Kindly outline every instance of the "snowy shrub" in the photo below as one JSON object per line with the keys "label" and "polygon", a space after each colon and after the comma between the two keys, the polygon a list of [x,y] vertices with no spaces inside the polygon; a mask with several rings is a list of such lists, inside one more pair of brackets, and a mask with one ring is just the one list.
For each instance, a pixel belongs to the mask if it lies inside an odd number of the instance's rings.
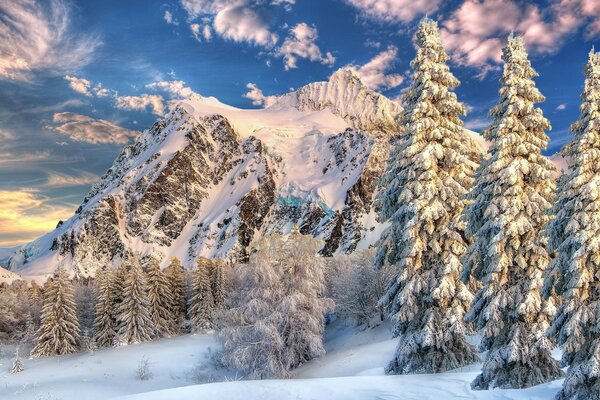
{"label": "snowy shrub", "polygon": [[316,255],[322,243],[312,237],[301,235],[296,227],[288,238],[278,234],[267,235],[259,241],[248,265],[234,270],[241,276],[231,280],[241,286],[232,292],[227,302],[231,308],[224,311],[217,328],[223,347],[222,359],[225,365],[232,367],[254,378],[286,377],[290,369],[324,353],[322,338],[324,327],[324,315],[327,309],[332,307],[332,302],[322,297],[325,289],[322,258]]}
{"label": "snowy shrub", "polygon": [[149,360],[145,357],[143,357],[137,367],[136,370],[135,375],[136,373],[136,378],[141,381],[145,381],[151,379],[153,375],[150,369],[150,365]]}
{"label": "snowy shrub", "polygon": [[327,296],[333,299],[335,306],[335,312],[338,317],[354,320],[358,324],[369,324],[374,315],[379,314],[379,319],[383,321],[383,309],[378,306],[379,299],[383,296],[392,277],[392,268],[387,265],[379,269],[375,269],[373,265],[375,250],[359,250],[349,255],[344,255],[328,258],[326,262],[326,278]]}

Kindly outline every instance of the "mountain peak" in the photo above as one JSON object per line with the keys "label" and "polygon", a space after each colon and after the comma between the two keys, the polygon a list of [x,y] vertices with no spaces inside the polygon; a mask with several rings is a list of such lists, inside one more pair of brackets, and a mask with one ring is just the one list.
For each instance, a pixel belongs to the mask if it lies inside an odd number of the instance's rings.
{"label": "mountain peak", "polygon": [[334,114],[344,119],[352,128],[365,131],[389,134],[396,130],[396,118],[402,109],[399,104],[376,92],[363,83],[356,71],[350,68],[341,68],[333,73],[327,81],[311,83],[295,91],[279,97],[271,108],[279,108],[292,107],[302,111],[320,111],[328,108]]}

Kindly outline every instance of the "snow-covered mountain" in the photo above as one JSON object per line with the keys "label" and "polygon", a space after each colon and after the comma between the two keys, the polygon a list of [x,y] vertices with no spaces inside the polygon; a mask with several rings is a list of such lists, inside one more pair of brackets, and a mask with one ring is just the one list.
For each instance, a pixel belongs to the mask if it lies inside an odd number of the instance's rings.
{"label": "snow-covered mountain", "polygon": [[[396,115],[402,110],[398,104],[367,88],[351,70],[339,70],[326,82],[313,83],[280,97],[268,109],[244,110],[225,105],[214,98],[195,95],[181,102],[122,151],[100,182],[93,186],[74,216],[49,233],[20,248],[9,260],[9,269],[30,276],[42,276],[52,272],[61,263],[82,275],[92,274],[101,265],[118,263],[127,252],[162,258],[166,264],[169,257],[177,255],[188,268],[198,256],[245,260],[252,241],[271,231],[286,232],[296,223],[303,233],[309,233],[324,240],[322,254],[327,255],[367,247],[376,241],[382,229],[375,221],[372,205],[377,179],[383,171],[393,136]],[[471,134],[465,133],[465,139],[480,147]]]}

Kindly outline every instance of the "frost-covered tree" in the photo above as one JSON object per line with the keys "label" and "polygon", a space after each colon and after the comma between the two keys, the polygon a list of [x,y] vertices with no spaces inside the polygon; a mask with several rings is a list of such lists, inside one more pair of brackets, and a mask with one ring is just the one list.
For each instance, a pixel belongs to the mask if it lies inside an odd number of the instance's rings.
{"label": "frost-covered tree", "polygon": [[22,361],[19,356],[19,348],[17,347],[13,361],[11,369],[11,374],[16,374],[23,371],[24,370],[24,366]]}
{"label": "frost-covered tree", "polygon": [[64,268],[59,266],[51,279],[49,278],[44,288],[44,303],[42,311],[41,325],[36,334],[37,342],[31,353],[33,357],[44,357],[56,355],[69,354],[77,352],[80,332],[79,325],[77,318],[77,308],[74,300],[73,287],[69,278]]}
{"label": "frost-covered tree", "polygon": [[388,162],[388,168],[381,181],[383,188],[377,199],[380,221],[389,220],[390,225],[381,236],[375,264],[380,267],[387,261],[396,271],[386,294],[379,300],[395,321],[393,333],[400,339],[394,358],[386,369],[387,373],[434,373],[461,367],[477,360],[474,348],[464,339],[468,329],[463,320],[473,296],[460,279],[462,269],[461,258],[468,247],[463,237],[464,224],[459,219],[465,204],[465,196],[471,186],[478,159],[470,141],[464,132],[461,116],[465,115],[465,109],[452,90],[460,84],[450,71],[447,62],[449,58],[442,45],[437,23],[425,18],[420,24],[416,36],[417,54],[411,65],[414,70],[411,84],[403,97],[405,109],[399,120],[399,138]]}
{"label": "frost-covered tree", "polygon": [[169,284],[169,290],[172,296],[172,302],[170,306],[171,314],[174,326],[172,328],[173,333],[177,333],[180,332],[182,326],[185,318],[185,307],[186,303],[185,294],[185,271],[180,262],[176,257],[172,257],[169,266],[164,270]]}
{"label": "frost-covered tree", "polygon": [[282,249],[278,263],[280,264],[283,290],[283,298],[277,305],[273,318],[284,340],[283,363],[290,370],[308,361],[325,353],[323,346],[324,320],[325,313],[333,308],[333,302],[329,299],[324,298],[325,286],[323,258],[317,255],[323,244],[321,241],[309,235],[302,235],[297,226],[294,226]]}
{"label": "frost-covered tree", "polygon": [[564,156],[570,160],[570,167],[560,191],[557,203],[561,205],[554,220],[549,225],[549,249],[557,254],[551,263],[553,274],[547,275],[546,290],[548,295],[554,289],[563,301],[548,332],[550,336],[556,337],[563,350],[563,365],[570,365],[562,389],[556,398],[560,400],[600,400],[600,187],[600,53],[591,51],[585,69],[585,80],[579,119],[570,127],[575,137],[562,151]]}
{"label": "frost-covered tree", "polygon": [[154,329],[154,337],[165,337],[173,334],[172,329],[174,325],[174,320],[171,308],[173,300],[166,274],[160,267],[158,260],[152,260],[148,273],[149,294],[150,308],[150,315]]}
{"label": "frost-covered tree", "polygon": [[504,68],[501,80],[500,99],[490,112],[493,122],[483,135],[491,142],[488,160],[482,164],[477,183],[470,196],[475,200],[464,210],[468,225],[467,234],[473,235],[475,240],[466,257],[473,262],[473,271],[478,271],[475,277],[481,281],[482,287],[477,293],[466,319],[474,321],[482,336],[481,351],[488,351],[482,372],[472,384],[473,389],[504,388],[523,388],[559,378],[562,372],[550,354],[551,344],[545,335],[554,311],[551,303],[545,302],[541,296],[543,278],[549,259],[540,230],[550,218],[549,210],[553,202],[554,184],[552,176],[554,169],[552,162],[542,154],[549,140],[544,130],[550,129],[550,124],[535,104],[544,101],[533,80],[538,75],[531,66],[521,37],[511,35],[503,52]]}
{"label": "frost-covered tree", "polygon": [[211,261],[200,256],[197,261],[197,265],[194,274],[192,285],[192,295],[188,309],[189,324],[192,332],[198,332],[207,329],[212,329],[215,309],[215,305],[212,292],[210,276]]}
{"label": "frost-covered tree", "polygon": [[114,298],[113,287],[115,283],[116,271],[109,267],[104,267],[97,272],[95,281],[96,291],[94,329],[94,341],[97,347],[108,347],[114,344],[116,335],[117,323],[115,316],[115,309],[117,305]]}
{"label": "frost-covered tree", "polygon": [[212,264],[211,273],[211,282],[212,294],[214,302],[215,308],[218,309],[222,307],[224,303],[227,294],[226,265],[222,260],[213,260]]}
{"label": "frost-covered tree", "polygon": [[125,288],[123,294],[123,300],[120,304],[118,310],[116,344],[123,345],[138,343],[146,341],[151,339],[154,332],[154,328],[150,314],[150,302],[148,292],[148,284],[146,276],[137,259],[133,259],[125,281]]}
{"label": "frost-covered tree", "polygon": [[379,314],[380,321],[384,321],[384,314],[382,308],[378,306],[378,301],[385,293],[392,277],[393,269],[388,264],[378,269],[373,268],[374,258],[374,250],[357,250],[351,254],[326,258],[326,284],[328,297],[332,298],[335,304],[335,312],[338,317],[354,320],[358,324],[369,324],[373,317]]}
{"label": "frost-covered tree", "polygon": [[255,378],[282,377],[289,375],[289,370],[310,359],[324,353],[322,339],[325,310],[332,306],[331,301],[323,297],[324,286],[323,261],[317,253],[321,245],[315,238],[301,235],[296,228],[288,238],[278,234],[265,235],[256,245],[256,251],[252,254],[248,265],[236,269],[235,273],[240,275],[240,287],[230,295],[230,308],[224,312],[225,323],[219,327],[219,335],[224,345],[223,362]]}

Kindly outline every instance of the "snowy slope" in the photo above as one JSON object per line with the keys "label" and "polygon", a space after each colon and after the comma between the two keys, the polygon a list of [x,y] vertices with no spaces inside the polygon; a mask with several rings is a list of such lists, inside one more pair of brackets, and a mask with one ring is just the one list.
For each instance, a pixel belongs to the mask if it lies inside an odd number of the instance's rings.
{"label": "snowy slope", "polygon": [[[383,171],[393,136],[396,118],[401,109],[398,104],[367,88],[353,71],[339,70],[326,82],[316,82],[282,96],[269,109],[245,110],[225,105],[214,98],[195,95],[179,103],[173,110],[138,137],[134,144],[126,147],[100,181],[91,190],[74,216],[55,230],[20,248],[10,259],[7,267],[24,275],[41,279],[62,263],[79,275],[89,275],[102,265],[116,265],[131,253],[140,254],[144,263],[151,257],[158,257],[166,263],[170,257],[177,256],[186,267],[191,267],[198,256],[239,260],[246,260],[252,241],[271,231],[287,232],[296,223],[304,234],[310,234],[323,240],[322,254],[327,255],[352,251],[375,243],[382,228],[375,220],[372,203],[377,187],[377,180]],[[465,139],[471,141],[476,152],[483,151],[473,133],[466,132]]]}
{"label": "snowy slope", "polygon": [[13,272],[7,270],[1,267],[0,268],[0,283],[5,283],[9,284],[16,280],[21,280],[22,278],[17,274]]}
{"label": "snowy slope", "polygon": [[[293,378],[284,380],[239,381],[234,372],[215,368],[210,355],[220,347],[212,335],[192,335],[83,354],[25,361],[25,371],[15,375],[8,374],[10,360],[0,358],[0,398],[21,399],[105,399],[123,396],[128,399],[160,400],[209,399],[271,399],[275,400],[298,399],[388,399],[449,400],[453,399],[536,400],[551,399],[561,386],[561,380],[523,390],[471,391],[469,384],[479,372],[481,365],[475,364],[464,369],[436,375],[385,376],[383,370],[395,348],[396,340],[391,338],[389,324],[361,331],[338,324],[327,327],[325,344],[327,354],[308,363],[295,370]],[[135,371],[142,357],[148,358],[153,377],[145,382],[135,379]]]}

